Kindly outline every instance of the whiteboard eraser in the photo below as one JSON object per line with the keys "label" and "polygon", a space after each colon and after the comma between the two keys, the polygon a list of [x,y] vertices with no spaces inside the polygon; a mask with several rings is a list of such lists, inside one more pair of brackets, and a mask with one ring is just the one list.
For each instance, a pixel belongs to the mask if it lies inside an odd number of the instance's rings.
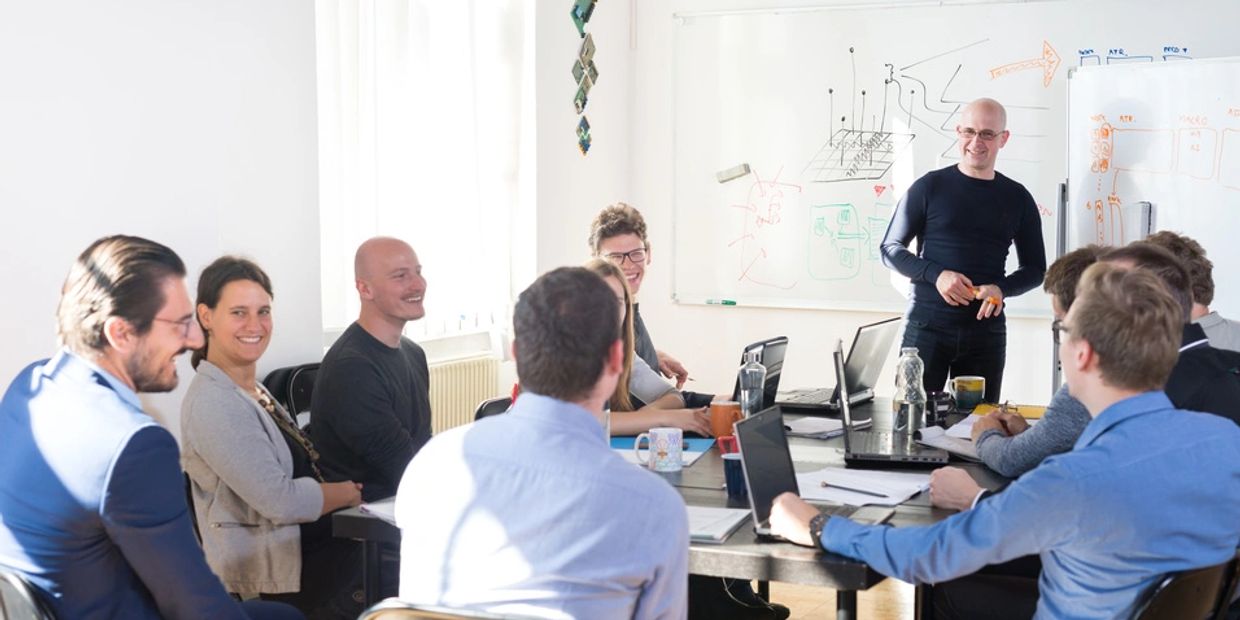
{"label": "whiteboard eraser", "polygon": [[741,164],[715,173],[719,183],[725,183],[748,174],[751,172],[750,166],[746,163]]}

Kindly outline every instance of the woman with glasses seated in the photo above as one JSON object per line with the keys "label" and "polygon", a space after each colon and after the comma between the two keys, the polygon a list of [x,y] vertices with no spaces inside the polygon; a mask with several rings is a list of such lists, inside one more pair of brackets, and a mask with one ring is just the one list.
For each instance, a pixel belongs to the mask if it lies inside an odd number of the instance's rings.
{"label": "woman with glasses seated", "polygon": [[330,512],[361,503],[360,485],[350,481],[330,482],[317,465],[318,453],[292,417],[256,379],[256,364],[267,348],[272,332],[272,288],[268,276],[250,260],[225,256],[210,264],[199,277],[196,314],[205,336],[203,348],[194,352],[192,362],[197,372],[183,401],[181,420],[184,468],[190,479],[195,513],[208,563],[231,593],[287,602],[301,609],[310,618],[356,618],[361,610],[361,600],[353,595],[360,587],[360,555],[356,543],[331,537]]}
{"label": "woman with glasses seated", "polygon": [[618,435],[632,435],[646,431],[654,427],[676,427],[705,436],[710,436],[710,420],[706,408],[686,408],[681,392],[665,382],[642,358],[635,356],[632,299],[621,268],[608,260],[597,258],[586,263],[586,268],[602,277],[615,293],[620,303],[625,344],[625,363],[616,391],[610,399],[612,433]]}

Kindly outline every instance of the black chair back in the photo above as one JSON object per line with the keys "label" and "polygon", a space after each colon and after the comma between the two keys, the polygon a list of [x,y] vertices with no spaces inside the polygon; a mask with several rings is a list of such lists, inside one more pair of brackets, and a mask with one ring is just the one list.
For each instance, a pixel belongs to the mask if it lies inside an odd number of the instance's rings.
{"label": "black chair back", "polygon": [[316,362],[275,369],[269,373],[263,381],[264,385],[287,410],[295,417],[299,414],[309,410],[315,381],[320,364]]}
{"label": "black chair back", "polygon": [[1134,620],[1220,619],[1224,617],[1237,581],[1237,569],[1240,564],[1240,552],[1229,561],[1218,565],[1176,573],[1168,575],[1154,586],[1133,615]]}
{"label": "black chair back", "polygon": [[29,583],[22,574],[4,569],[0,569],[0,618],[7,620],[55,620],[55,614],[34,586]]}
{"label": "black chair back", "polygon": [[510,408],[512,401],[512,397],[499,397],[486,400],[479,404],[475,413],[475,421],[494,415],[505,413]]}

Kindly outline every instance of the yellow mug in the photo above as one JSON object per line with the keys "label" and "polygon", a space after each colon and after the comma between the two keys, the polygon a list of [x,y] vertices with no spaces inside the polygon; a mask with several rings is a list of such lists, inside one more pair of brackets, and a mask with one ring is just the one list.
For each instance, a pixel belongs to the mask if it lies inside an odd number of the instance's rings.
{"label": "yellow mug", "polygon": [[953,377],[950,383],[952,393],[955,399],[958,410],[972,410],[983,401],[985,393],[985,377],[979,376],[961,376]]}

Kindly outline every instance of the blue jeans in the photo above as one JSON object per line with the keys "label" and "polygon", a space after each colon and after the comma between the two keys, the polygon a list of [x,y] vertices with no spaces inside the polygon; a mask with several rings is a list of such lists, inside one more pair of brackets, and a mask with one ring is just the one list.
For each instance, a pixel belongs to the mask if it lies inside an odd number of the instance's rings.
{"label": "blue jeans", "polygon": [[999,403],[1006,356],[1006,324],[1003,317],[985,319],[961,325],[938,325],[926,321],[907,319],[901,347],[916,347],[925,367],[923,384],[927,392],[942,391],[949,376],[979,375],[986,378],[985,402]]}

